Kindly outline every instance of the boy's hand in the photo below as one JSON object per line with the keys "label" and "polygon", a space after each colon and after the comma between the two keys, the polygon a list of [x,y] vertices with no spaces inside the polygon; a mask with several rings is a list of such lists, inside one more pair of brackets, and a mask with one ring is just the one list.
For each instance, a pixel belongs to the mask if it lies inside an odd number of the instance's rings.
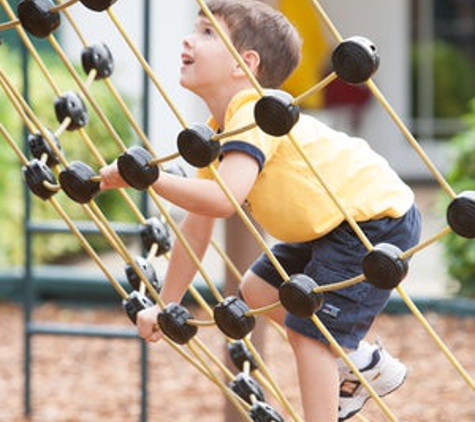
{"label": "boy's hand", "polygon": [[100,169],[101,180],[100,187],[101,190],[107,190],[111,189],[128,187],[128,185],[125,181],[121,176],[118,170],[117,165],[117,160],[108,165]]}
{"label": "boy's hand", "polygon": [[157,342],[162,338],[163,334],[158,326],[157,317],[160,310],[158,306],[154,306],[140,311],[137,315],[137,323],[138,333],[140,337],[149,342]]}

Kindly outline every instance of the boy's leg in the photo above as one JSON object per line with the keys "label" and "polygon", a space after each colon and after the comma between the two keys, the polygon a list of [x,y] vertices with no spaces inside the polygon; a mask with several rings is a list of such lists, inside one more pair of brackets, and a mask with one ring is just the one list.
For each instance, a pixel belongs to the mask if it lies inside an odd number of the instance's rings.
{"label": "boy's leg", "polygon": [[288,337],[296,358],[303,409],[306,422],[336,422],[338,419],[338,407],[339,393],[338,368],[335,357],[328,346],[314,339],[309,338],[289,329],[288,332]]}
{"label": "boy's leg", "polygon": [[[254,309],[264,307],[276,302],[279,301],[279,297],[277,288],[271,285],[248,269],[244,276],[240,288],[241,293],[244,299],[249,306]],[[265,315],[284,327],[285,310],[282,306],[266,313]]]}
{"label": "boy's leg", "polygon": [[[361,342],[357,350],[350,353],[350,357],[358,369],[368,369],[362,373],[376,390],[377,394],[382,395],[394,390],[403,383],[406,371],[404,365],[392,357],[378,345]],[[302,336],[289,329],[291,345],[295,344],[296,356],[303,403],[306,414],[311,422],[314,406],[321,396],[316,394],[312,380],[314,376],[312,372],[311,364],[306,365],[306,362],[311,362],[315,357],[319,362],[324,359],[319,356],[318,346],[328,351],[328,347],[315,340]],[[335,356],[331,355],[332,362],[341,362],[335,364],[337,370],[336,381],[339,391],[336,395],[337,401],[339,395],[339,401],[334,407],[338,412],[338,421],[344,421],[359,411],[370,396],[367,392],[359,383],[357,379],[340,360],[335,360]],[[273,286],[249,270],[245,275],[241,284],[240,289],[244,299],[251,308],[260,308],[279,301],[277,288]],[[265,314],[283,327],[286,312],[282,306]],[[378,384],[378,378],[374,373],[381,370],[381,379]],[[355,384],[354,391],[350,393],[347,389]],[[297,346],[297,342],[302,343],[303,347]],[[306,388],[307,382],[311,384],[309,389]],[[327,361],[325,368],[331,368]],[[307,349],[311,355],[306,357]],[[378,358],[377,362],[373,361],[376,356]],[[387,381],[390,385],[388,392]]]}

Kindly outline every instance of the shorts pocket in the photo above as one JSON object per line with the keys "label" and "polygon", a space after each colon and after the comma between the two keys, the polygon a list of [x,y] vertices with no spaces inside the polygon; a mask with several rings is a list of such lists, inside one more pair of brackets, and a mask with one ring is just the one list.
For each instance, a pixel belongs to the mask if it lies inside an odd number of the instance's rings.
{"label": "shorts pocket", "polygon": [[336,331],[341,333],[352,334],[360,318],[361,302],[367,294],[366,288],[362,289],[353,289],[351,292],[344,288],[343,291],[328,292],[324,294],[324,302],[321,309],[317,313],[317,315],[325,326],[333,333]]}

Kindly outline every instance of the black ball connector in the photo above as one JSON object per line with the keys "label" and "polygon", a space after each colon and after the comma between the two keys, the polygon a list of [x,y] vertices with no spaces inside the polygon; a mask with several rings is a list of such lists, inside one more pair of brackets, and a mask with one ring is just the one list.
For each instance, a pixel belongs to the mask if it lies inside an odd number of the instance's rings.
{"label": "black ball connector", "polygon": [[254,316],[245,314],[250,310],[247,304],[242,300],[235,296],[229,296],[215,306],[213,313],[214,313],[214,320],[221,331],[229,337],[237,340],[241,339],[251,332],[254,329],[256,321]]}
{"label": "black ball connector", "polygon": [[105,43],[99,43],[84,48],[81,55],[81,61],[84,72],[88,75],[93,69],[97,72],[94,80],[106,79],[112,75],[114,68],[114,61],[110,50]]}
{"label": "black ball connector", "polygon": [[350,84],[358,84],[366,82],[377,70],[379,66],[380,60],[376,47],[371,41],[364,37],[358,36],[354,36],[342,41],[333,52],[331,57],[333,69],[340,79]]}
{"label": "black ball connector", "polygon": [[141,311],[145,309],[149,308],[153,306],[153,302],[146,296],[137,291],[133,291],[127,298],[122,300],[122,306],[128,317],[133,324],[136,324],[137,320],[137,314]]}
{"label": "black ball connector", "polygon": [[249,415],[254,422],[284,422],[283,418],[273,407],[268,404],[264,402],[259,401],[255,401],[249,414]]}
{"label": "black ball connector", "polygon": [[[40,132],[35,134],[29,134],[27,140],[28,147],[33,157],[34,157],[40,160],[46,155],[46,164],[49,168],[57,165],[61,162],[58,157],[55,153],[50,145],[45,138]],[[62,149],[58,139],[50,130],[44,129],[47,131],[49,138],[55,145],[60,152]]]}
{"label": "black ball connector", "polygon": [[258,365],[254,357],[250,351],[245,344],[243,340],[236,340],[228,343],[228,350],[231,360],[235,366],[239,371],[243,371],[245,363],[248,362],[250,371],[254,371],[258,369]]}
{"label": "black ball connector", "polygon": [[214,135],[214,133],[208,125],[202,124],[194,124],[179,133],[177,139],[177,147],[180,154],[186,162],[197,168],[202,168],[211,164],[219,155],[221,151],[221,146],[219,141],[211,139]]}
{"label": "black ball connector", "polygon": [[[154,268],[152,264],[146,259],[140,256],[135,258],[135,262],[142,272],[144,277],[148,280],[157,293],[160,293],[161,287],[158,277]],[[142,280],[140,276],[137,272],[132,264],[127,264],[125,267],[125,273],[128,281],[134,290],[139,291],[141,286]]]}
{"label": "black ball connector", "polygon": [[86,7],[94,11],[100,12],[104,11],[114,4],[117,0],[80,0],[81,3]]}
{"label": "black ball connector", "polygon": [[397,246],[386,243],[381,243],[374,246],[372,250],[367,253],[362,262],[363,273],[367,281],[374,286],[381,289],[385,289],[389,290],[397,287],[407,274],[408,270],[407,260],[400,259],[402,252]]}
{"label": "black ball connector", "polygon": [[18,3],[17,10],[18,17],[23,28],[32,35],[39,38],[45,38],[58,28],[61,22],[59,12],[52,12],[51,10],[55,5],[51,0],[23,0]]}
{"label": "black ball connector", "polygon": [[475,238],[475,191],[464,191],[451,201],[447,209],[446,217],[449,225],[453,232],[462,237],[470,239]]}
{"label": "black ball connector", "polygon": [[34,158],[27,165],[23,167],[23,176],[28,186],[32,193],[44,200],[51,198],[57,191],[48,188],[45,184],[45,182],[53,185],[58,185],[54,175],[49,167],[43,162]]}
{"label": "black ball connector", "polygon": [[252,400],[251,396],[254,396],[258,400],[264,402],[265,400],[265,396],[263,391],[261,387],[254,378],[244,373],[239,373],[228,385],[231,391],[235,393],[245,401],[252,405]]}
{"label": "black ball connector", "polygon": [[300,116],[300,107],[293,104],[293,97],[287,92],[280,90],[269,90],[266,94],[256,102],[254,109],[254,119],[259,128],[268,134],[277,137],[287,135],[298,121]]}
{"label": "black ball connector", "polygon": [[153,217],[146,220],[146,223],[140,225],[139,232],[143,247],[146,251],[150,251],[153,246],[157,245],[155,256],[160,256],[170,251],[172,244],[170,233],[167,225],[159,219],[155,217]]}
{"label": "black ball connector", "polygon": [[288,281],[281,284],[279,288],[279,298],[281,303],[288,312],[298,317],[303,318],[310,317],[322,307],[324,299],[323,293],[316,293],[313,291],[318,285],[312,278],[304,274],[295,274],[290,277]]}
{"label": "black ball connector", "polygon": [[59,177],[59,182],[63,190],[68,197],[74,201],[81,204],[85,204],[91,201],[100,191],[100,182],[96,180],[99,176],[85,163],[78,161],[72,161],[68,167],[60,172]]}
{"label": "black ball connector", "polygon": [[128,185],[138,190],[145,190],[157,180],[159,176],[159,166],[150,164],[153,158],[149,151],[142,147],[138,146],[133,146],[119,156],[117,162],[118,170],[122,178],[126,181]]}
{"label": "black ball connector", "polygon": [[62,123],[68,116],[71,120],[67,128],[68,131],[74,131],[87,125],[89,119],[86,105],[79,94],[73,91],[67,91],[62,96],[57,98],[54,103],[55,114],[58,122]]}
{"label": "black ball connector", "polygon": [[192,316],[187,309],[180,305],[172,302],[166,306],[164,310],[159,313],[157,319],[160,328],[164,334],[176,343],[182,345],[187,343],[197,334],[197,327],[186,322],[193,317]]}

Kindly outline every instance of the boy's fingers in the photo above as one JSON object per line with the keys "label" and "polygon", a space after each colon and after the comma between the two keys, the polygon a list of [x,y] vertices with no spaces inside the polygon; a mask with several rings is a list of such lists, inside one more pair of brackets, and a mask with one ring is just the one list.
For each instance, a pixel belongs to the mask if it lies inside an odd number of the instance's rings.
{"label": "boy's fingers", "polygon": [[157,342],[162,338],[162,334],[161,331],[157,330],[159,331],[154,331],[151,336],[149,336],[146,340],[149,342]]}

